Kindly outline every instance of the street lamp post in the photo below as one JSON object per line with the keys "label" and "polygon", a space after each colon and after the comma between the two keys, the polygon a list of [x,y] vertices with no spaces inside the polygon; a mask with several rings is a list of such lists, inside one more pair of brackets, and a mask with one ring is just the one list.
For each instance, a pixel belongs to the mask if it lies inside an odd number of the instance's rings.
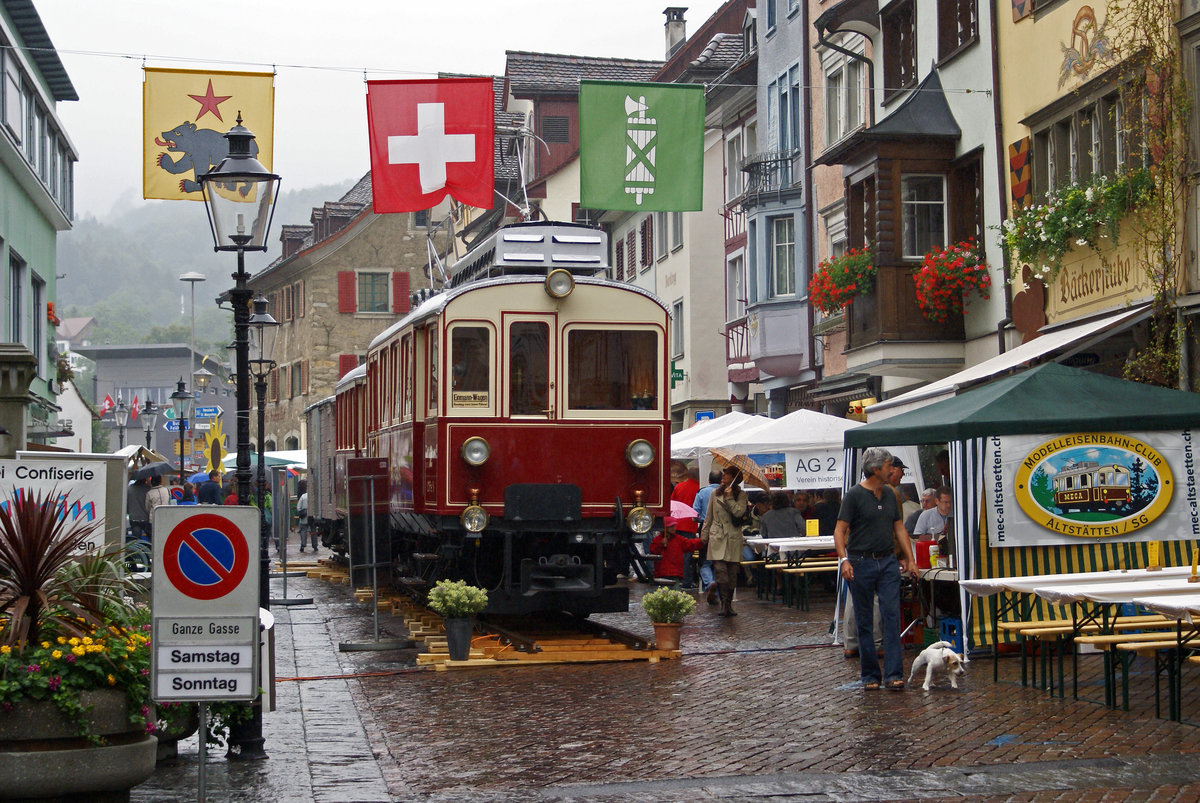
{"label": "street lamp post", "polygon": [[114,420],[118,431],[119,441],[119,449],[124,447],[125,432],[128,422],[130,411],[123,400],[119,399],[114,410]]}
{"label": "street lamp post", "polygon": [[[237,423],[236,432],[236,475],[239,501],[248,499],[250,480],[249,416],[250,412],[249,325],[251,297],[244,258],[245,251],[267,251],[266,241],[281,177],[270,172],[250,154],[254,136],[244,125],[239,111],[236,124],[225,136],[229,144],[229,155],[211,171],[199,176],[216,251],[235,251],[237,255],[237,270],[233,275],[236,284],[230,295],[234,316]],[[252,721],[232,735],[230,743],[238,749],[234,755],[243,759],[263,759],[267,757],[263,748],[261,699],[254,705]],[[269,557],[265,540],[260,543],[260,608],[269,609]]]}
{"label": "street lamp post", "polygon": [[177,390],[170,397],[174,406],[176,417],[179,427],[180,468],[179,473],[181,488],[185,481],[185,462],[184,435],[188,428],[188,420],[191,414],[192,405],[194,398],[186,389],[186,382],[181,378],[177,384]]}
{"label": "street lamp post", "polygon": [[142,427],[144,431],[147,449],[151,449],[151,440],[158,417],[158,411],[156,405],[151,400],[147,399],[142,410],[140,412]]}
{"label": "street lamp post", "polygon": [[257,407],[258,444],[256,497],[260,513],[260,535],[265,544],[270,534],[265,515],[266,482],[265,477],[265,398],[267,387],[267,378],[277,365],[272,358],[278,322],[267,312],[268,302],[266,298],[260,296],[253,301],[253,312],[249,320],[252,336],[250,370],[254,376]]}
{"label": "street lamp post", "polygon": [[[178,280],[190,284],[191,296],[190,337],[188,358],[189,366],[184,376],[191,376],[195,370],[194,356],[195,352],[195,289],[196,283],[206,281],[206,275],[195,271],[181,274]],[[193,388],[199,393],[203,392],[204,387],[193,380]]]}

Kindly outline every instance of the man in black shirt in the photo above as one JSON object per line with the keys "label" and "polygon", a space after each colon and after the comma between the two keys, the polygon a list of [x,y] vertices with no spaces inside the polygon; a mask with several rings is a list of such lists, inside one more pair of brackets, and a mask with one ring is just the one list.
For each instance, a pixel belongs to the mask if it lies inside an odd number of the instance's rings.
{"label": "man in black shirt", "polygon": [[220,476],[220,472],[214,470],[209,473],[208,480],[200,485],[197,492],[198,500],[198,504],[211,504],[218,505],[222,503],[221,495]]}
{"label": "man in black shirt", "polygon": [[[862,680],[866,689],[878,689],[883,682],[889,690],[904,690],[903,663],[900,639],[900,586],[901,572],[916,574],[916,564],[911,542],[902,522],[896,496],[887,486],[887,478],[892,466],[892,454],[883,448],[869,448],[862,454],[863,480],[848,492],[842,502],[835,531],[835,547],[839,557],[839,572],[850,588],[860,645],[872,644],[874,598],[878,596],[883,635],[884,665],[882,674],[876,652],[870,649],[860,649],[859,654]],[[902,556],[897,564],[897,545]]]}

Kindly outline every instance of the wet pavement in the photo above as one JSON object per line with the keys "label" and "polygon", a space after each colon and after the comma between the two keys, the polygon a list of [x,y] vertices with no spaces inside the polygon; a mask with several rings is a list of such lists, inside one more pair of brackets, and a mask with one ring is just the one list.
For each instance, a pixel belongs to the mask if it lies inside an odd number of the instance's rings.
{"label": "wet pavement", "polygon": [[[443,672],[414,668],[416,650],[338,652],[338,643],[373,639],[370,606],[355,602],[350,587],[291,577],[288,596],[314,598],[314,606],[276,607],[277,710],[265,716],[267,762],[233,762],[211,749],[207,766],[208,800],[420,801],[865,800],[1069,801],[1200,800],[1200,726],[1155,717],[1153,663],[1139,657],[1131,670],[1131,711],[1114,711],[1101,704],[1100,656],[1081,657],[1079,701],[1021,685],[1019,660],[1002,656],[1000,683],[993,682],[991,658],[972,660],[957,692],[941,680],[932,691],[865,691],[858,682],[858,665],[829,643],[832,597],[818,594],[809,613],[754,598],[753,589],[740,589],[735,619],[722,619],[702,601],[685,626],[681,661],[513,667]],[[198,751],[195,737],[180,744],[180,755],[133,792],[134,801],[195,801]],[[1184,717],[1200,723],[1200,666],[1185,667]],[[598,620],[649,637],[653,629],[636,603],[627,614],[597,616]],[[381,614],[381,636],[405,636],[400,620]],[[635,598],[647,587],[631,584]]]}

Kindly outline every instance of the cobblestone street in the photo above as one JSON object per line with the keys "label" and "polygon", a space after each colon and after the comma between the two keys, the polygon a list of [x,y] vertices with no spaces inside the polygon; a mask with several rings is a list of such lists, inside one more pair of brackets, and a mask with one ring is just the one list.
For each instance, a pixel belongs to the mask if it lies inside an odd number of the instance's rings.
{"label": "cobblestone street", "polygon": [[[829,642],[832,597],[819,594],[810,613],[755,599],[753,589],[741,589],[735,620],[720,619],[702,603],[685,626],[682,661],[560,665],[438,672],[413,667],[415,651],[338,653],[337,643],[372,639],[370,608],[354,601],[349,588],[308,579],[290,579],[289,596],[314,596],[315,606],[277,608],[278,709],[266,719],[268,762],[228,763],[220,750],[209,751],[209,800],[257,799],[338,801],[799,799],[808,800],[1198,800],[1200,791],[1200,728],[1155,717],[1153,664],[1140,658],[1130,674],[1131,711],[1105,708],[1097,655],[1080,658],[1080,701],[1020,686],[1018,658],[1001,658],[1001,682],[993,683],[991,658],[974,659],[957,693],[943,680],[928,694],[916,683],[903,693],[864,691],[857,681],[858,667]],[[135,801],[195,800],[197,744],[194,737],[146,784],[134,791]],[[647,637],[653,632],[639,605],[626,614],[597,618]],[[1185,668],[1184,718],[1200,713],[1196,666]],[[403,624],[384,615],[380,632],[403,636]]]}

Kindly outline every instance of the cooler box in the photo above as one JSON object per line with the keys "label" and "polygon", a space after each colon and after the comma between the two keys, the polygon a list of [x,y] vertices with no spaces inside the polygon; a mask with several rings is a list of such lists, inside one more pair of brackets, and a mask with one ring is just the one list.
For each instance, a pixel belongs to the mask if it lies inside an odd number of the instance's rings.
{"label": "cooler box", "polygon": [[931,540],[922,540],[914,542],[914,547],[918,568],[923,569],[927,569],[931,568],[930,554],[930,548],[938,542]]}

